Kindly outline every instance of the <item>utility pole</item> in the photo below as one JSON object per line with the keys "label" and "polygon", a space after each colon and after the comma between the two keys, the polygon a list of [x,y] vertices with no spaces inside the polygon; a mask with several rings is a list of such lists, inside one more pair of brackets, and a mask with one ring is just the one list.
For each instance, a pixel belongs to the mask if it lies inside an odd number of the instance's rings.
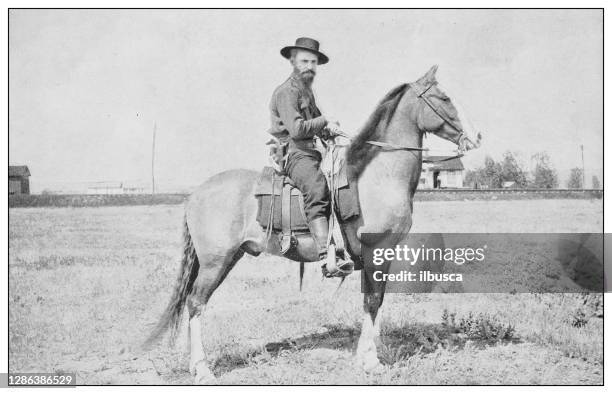
{"label": "utility pole", "polygon": [[152,147],[152,161],[151,165],[152,185],[152,194],[155,194],[155,179],[154,172],[155,166],[154,168],[155,152],[155,148],[156,128],[156,123],[155,121],[153,130]]}
{"label": "utility pole", "polygon": [[585,174],[584,157],[584,151],[582,143],[580,146],[581,150],[582,162],[582,187],[583,189],[586,188],[585,178]]}

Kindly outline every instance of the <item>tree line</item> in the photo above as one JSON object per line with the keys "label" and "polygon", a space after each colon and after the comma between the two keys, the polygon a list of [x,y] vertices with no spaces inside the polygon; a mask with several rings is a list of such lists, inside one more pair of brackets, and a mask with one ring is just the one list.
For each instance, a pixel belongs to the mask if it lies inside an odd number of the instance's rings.
{"label": "tree line", "polygon": [[[512,182],[509,187],[516,188],[535,188],[550,189],[559,188],[560,182],[557,170],[553,166],[547,153],[543,152],[537,153],[531,157],[532,161],[532,170],[525,169],[518,161],[514,153],[506,150],[501,161],[495,161],[491,156],[486,156],[482,166],[472,170],[467,170],[464,179],[464,185],[469,187],[478,188],[500,188],[504,187],[504,183]],[[578,167],[570,169],[570,174],[564,185],[568,188],[585,188],[583,180],[583,170]],[[591,187],[598,190],[601,186],[597,176],[593,175],[591,179]]]}

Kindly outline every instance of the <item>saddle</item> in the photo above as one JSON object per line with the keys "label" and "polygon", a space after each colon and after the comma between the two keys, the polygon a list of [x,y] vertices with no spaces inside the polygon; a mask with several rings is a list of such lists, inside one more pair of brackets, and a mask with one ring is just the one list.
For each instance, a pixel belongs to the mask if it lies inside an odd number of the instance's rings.
{"label": "saddle", "polygon": [[267,230],[271,224],[273,231],[280,231],[284,228],[293,231],[309,231],[309,229],[303,206],[304,202],[302,194],[289,177],[278,173],[273,167],[264,167],[261,173],[256,186],[255,195],[258,200],[258,209],[257,220],[262,227]]}
{"label": "saddle", "polygon": [[[304,200],[301,192],[287,175],[272,167],[264,167],[259,177],[254,194],[258,201],[257,221],[265,231],[279,233],[281,240],[281,252],[284,254],[297,244],[300,235],[309,234],[310,232],[304,209]],[[336,147],[328,152],[321,164],[321,168],[328,181],[330,192],[334,193],[333,200],[334,213],[339,221],[345,221],[360,214],[358,201],[355,190],[350,188],[344,163],[343,148]]]}

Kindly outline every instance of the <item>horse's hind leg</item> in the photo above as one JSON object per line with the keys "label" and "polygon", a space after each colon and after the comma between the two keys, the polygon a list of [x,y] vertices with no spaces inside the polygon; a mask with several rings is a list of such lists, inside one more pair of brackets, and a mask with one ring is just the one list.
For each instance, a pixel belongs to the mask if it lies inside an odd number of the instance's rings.
{"label": "horse's hind leg", "polygon": [[215,378],[207,363],[202,342],[202,332],[201,327],[202,315],[208,301],[216,289],[223,281],[229,272],[243,255],[244,251],[240,248],[231,249],[225,256],[215,255],[204,255],[199,259],[200,265],[197,277],[194,283],[193,290],[187,299],[187,304],[189,315],[190,359],[190,372],[194,375],[196,384],[202,384],[211,383]]}

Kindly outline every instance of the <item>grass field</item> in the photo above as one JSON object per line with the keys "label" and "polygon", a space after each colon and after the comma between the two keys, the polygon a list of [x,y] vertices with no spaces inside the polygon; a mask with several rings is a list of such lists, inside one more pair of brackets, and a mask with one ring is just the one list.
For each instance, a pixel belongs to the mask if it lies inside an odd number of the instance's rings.
{"label": "grass field", "polygon": [[[603,380],[603,320],[597,317],[602,297],[565,294],[388,294],[383,305],[382,340],[378,354],[386,368],[368,375],[353,365],[352,354],[359,336],[362,302],[358,275],[351,276],[335,297],[336,281],[321,281],[317,267],[307,266],[304,291],[298,292],[298,265],[278,257],[264,256],[257,259],[245,256],[211,299],[203,324],[204,344],[219,383],[226,384],[601,384]],[[174,348],[165,341],[148,353],[138,347],[155,324],[170,295],[179,259],[183,210],[180,204],[130,207],[68,208],[18,208],[9,210],[9,290],[10,372],[77,372],[78,384],[191,384],[185,324]],[[414,232],[602,232],[602,200],[521,200],[517,201],[481,201],[415,202]],[[501,341],[449,328],[445,315],[470,320],[470,313],[496,325],[513,327],[511,335]]]}

